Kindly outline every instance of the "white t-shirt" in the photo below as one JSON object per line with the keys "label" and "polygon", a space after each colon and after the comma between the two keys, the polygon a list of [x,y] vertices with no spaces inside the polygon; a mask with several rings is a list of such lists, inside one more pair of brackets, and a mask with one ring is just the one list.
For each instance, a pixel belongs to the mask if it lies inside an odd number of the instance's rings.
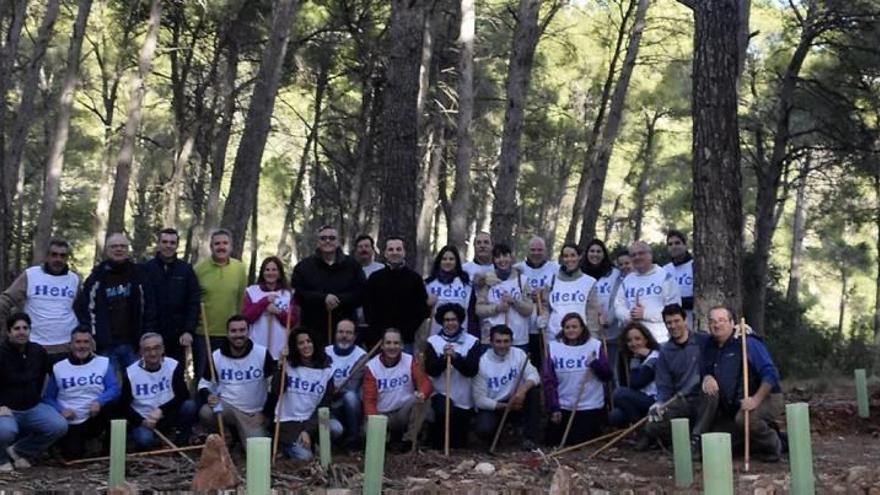
{"label": "white t-shirt", "polygon": [[[575,410],[579,411],[604,408],[604,392],[602,384],[597,378],[589,367],[589,362],[599,357],[601,349],[601,342],[597,339],[591,338],[583,344],[578,346],[570,346],[558,341],[550,343],[549,353],[553,368],[558,381],[558,392],[560,408],[569,411]],[[586,372],[587,373],[586,384],[575,409],[575,401]]]}
{"label": "white t-shirt", "polygon": [[74,419],[70,420],[70,424],[80,424],[89,419],[90,406],[105,390],[104,379],[109,367],[109,358],[102,356],[94,356],[89,362],[81,365],[74,365],[68,358],[58,362],[53,366],[53,375],[58,392],[57,399],[63,408],[71,410],[75,413]]}
{"label": "white t-shirt", "polygon": [[490,271],[494,270],[494,264],[491,262],[487,264],[479,264],[474,261],[468,261],[462,265],[462,269],[469,275],[470,284],[473,285],[477,275],[486,273]]}
{"label": "white t-shirt", "polygon": [[131,408],[144,418],[151,412],[170,401],[174,398],[173,381],[173,375],[179,363],[174,359],[169,357],[164,357],[160,368],[156,371],[150,372],[140,366],[140,361],[134,363],[125,370],[131,386],[132,398]]}
{"label": "white t-shirt", "polygon": [[[286,343],[286,328],[275,315],[265,312],[249,326],[249,336],[254,343],[269,349],[273,359],[278,360]],[[293,293],[288,290],[278,290],[271,292],[278,295],[274,305],[285,314],[288,310]],[[251,285],[246,290],[248,296],[252,302],[257,302],[267,297],[270,293],[263,290],[257,285]],[[271,347],[269,343],[269,337],[271,333]]]}
{"label": "white t-shirt", "polygon": [[395,411],[415,400],[414,394],[415,390],[414,378],[411,373],[413,360],[412,356],[403,352],[400,359],[394,367],[386,367],[380,360],[380,356],[376,356],[368,362],[367,367],[375,379],[378,393],[377,406],[377,411],[382,414]]}
{"label": "white t-shirt", "polygon": [[[471,388],[471,378],[463,375],[453,367],[450,376],[451,391],[449,396],[454,406],[463,409],[472,409],[473,403]],[[462,332],[456,342],[448,342],[439,335],[433,335],[427,339],[428,344],[432,347],[435,353],[441,357],[444,353],[444,348],[447,343],[453,344],[454,348],[454,352],[462,356],[466,356],[473,346],[478,344],[478,340],[470,334]],[[446,395],[445,372],[438,377],[430,377],[435,392],[439,394]]]}
{"label": "white t-shirt", "polygon": [[[663,267],[673,278],[677,284],[682,298],[693,297],[694,293],[693,284],[694,286],[693,269],[693,259],[676,266],[671,261]],[[686,310],[687,318],[688,328],[693,329],[693,310]]]}
{"label": "white t-shirt", "polygon": [[306,421],[313,415],[325,394],[329,383],[333,376],[333,367],[321,368],[313,368],[304,366],[292,367],[286,363],[285,391],[278,415],[282,422],[289,421]]}
{"label": "white t-shirt", "polygon": [[78,275],[71,271],[63,275],[52,275],[45,272],[42,266],[34,266],[26,269],[27,289],[24,311],[31,317],[31,328],[30,341],[44,346],[64,344],[69,343],[72,330],[78,326],[78,320],[73,309],[73,305],[80,282]]}
{"label": "white t-shirt", "polygon": [[556,278],[548,298],[550,310],[546,332],[546,342],[553,341],[562,328],[562,320],[567,313],[578,313],[585,323],[587,319],[586,310],[587,300],[592,289],[596,283],[594,277],[583,274],[574,280],[563,280]]}
{"label": "white t-shirt", "polygon": [[[513,345],[524,345],[528,344],[529,338],[529,331],[531,316],[522,316],[512,304],[506,314],[506,323],[513,333]],[[501,303],[504,294],[508,294],[515,299],[519,301],[523,297],[522,289],[519,285],[519,281],[520,277],[515,276],[515,272],[506,280],[498,283],[488,288],[487,302],[496,305]],[[497,325],[505,324],[505,313],[502,313],[486,318],[489,327]]]}
{"label": "white t-shirt", "polygon": [[[264,371],[267,349],[261,345],[255,344],[247,355],[238,358],[234,358],[224,355],[219,348],[214,350],[212,354],[218,380],[218,392],[225,402],[238,409],[248,414],[253,414],[262,410],[267,399],[268,385]],[[199,384],[199,389],[211,388],[210,382],[202,378]]]}
{"label": "white t-shirt", "polygon": [[662,311],[665,306],[671,304],[681,304],[681,299],[677,285],[671,275],[657,265],[653,265],[651,269],[643,274],[634,271],[625,277],[616,296],[615,307],[616,315],[622,327],[630,320],[630,309],[638,303],[644,308],[644,316],[641,321],[651,332],[657,342],[662,344],[669,339],[668,333],[662,318]]}
{"label": "white t-shirt", "polygon": [[348,377],[352,368],[361,357],[367,354],[362,348],[355,346],[349,354],[345,356],[338,356],[335,352],[333,344],[325,346],[325,352],[332,360],[331,368],[333,371],[334,386],[339,387]]}
{"label": "white t-shirt", "polygon": [[[465,309],[465,319],[461,324],[462,328],[467,328],[467,314],[470,304],[472,289],[471,284],[465,284],[459,277],[455,277],[450,284],[443,284],[436,278],[426,285],[426,289],[429,295],[434,295],[437,299],[434,310],[444,304],[451,303],[457,304]],[[432,317],[431,322],[431,336],[439,333],[442,327]]]}

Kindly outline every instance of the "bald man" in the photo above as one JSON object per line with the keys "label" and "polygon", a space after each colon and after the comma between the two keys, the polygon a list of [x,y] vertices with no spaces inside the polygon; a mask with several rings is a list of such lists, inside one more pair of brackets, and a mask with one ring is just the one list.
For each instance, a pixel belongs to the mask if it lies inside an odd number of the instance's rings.
{"label": "bald man", "polygon": [[615,304],[615,313],[622,327],[630,321],[638,321],[648,328],[658,343],[664,343],[670,338],[662,317],[663,308],[671,304],[682,305],[678,286],[674,278],[664,269],[653,263],[652,248],[645,241],[636,241],[629,248],[633,271],[624,278],[616,295]]}
{"label": "bald man", "polygon": [[80,324],[88,327],[94,337],[98,354],[108,357],[112,365],[120,372],[137,360],[140,335],[153,331],[155,314],[152,295],[144,276],[138,267],[130,258],[130,242],[123,233],[113,233],[107,239],[105,246],[105,259],[93,268],[74,304],[74,308]]}
{"label": "bald man", "polygon": [[[535,236],[528,241],[526,259],[516,264],[515,268],[522,274],[524,283],[527,287],[527,292],[532,295],[537,308],[537,300],[536,295],[539,291],[543,291],[545,298],[553,283],[555,275],[559,272],[559,263],[549,259],[545,240],[541,237]],[[538,365],[543,354],[542,349],[542,342],[539,335],[540,330],[537,319],[537,310],[531,315],[529,333],[529,347],[533,361]]]}

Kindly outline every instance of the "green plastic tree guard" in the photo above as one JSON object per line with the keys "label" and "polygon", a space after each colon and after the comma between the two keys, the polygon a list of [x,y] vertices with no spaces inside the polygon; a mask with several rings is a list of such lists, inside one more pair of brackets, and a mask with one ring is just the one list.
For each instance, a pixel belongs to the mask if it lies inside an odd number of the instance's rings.
{"label": "green plastic tree guard", "polygon": [[325,407],[318,408],[319,430],[320,463],[322,467],[327,468],[331,462],[331,448],[330,429],[329,425],[330,421],[330,413],[329,408]]}
{"label": "green plastic tree guard", "polygon": [[387,417],[383,415],[369,415],[367,425],[367,436],[366,453],[364,473],[363,495],[380,495],[382,490],[382,480],[384,469],[385,446],[387,423]]}
{"label": "green plastic tree guard", "polygon": [[109,476],[109,487],[113,488],[125,482],[126,439],[126,420],[122,419],[113,419],[111,423],[110,465]]}
{"label": "green plastic tree guard", "polygon": [[734,495],[731,443],[731,435],[727,433],[706,433],[701,435],[703,478],[703,493],[714,495]]}
{"label": "green plastic tree guard", "polygon": [[693,482],[693,476],[691,452],[689,422],[689,418],[676,418],[671,420],[674,458],[674,474],[676,486],[680,488],[688,488]]}
{"label": "green plastic tree guard", "polygon": [[796,403],[786,405],[786,416],[791,475],[791,495],[815,495],[815,484],[810,431],[809,408],[807,403]]}
{"label": "green plastic tree guard", "polygon": [[247,493],[250,495],[269,495],[271,487],[270,459],[271,453],[271,440],[267,437],[256,437],[247,439],[246,450],[246,477]]}
{"label": "green plastic tree guard", "polygon": [[869,418],[869,408],[867,388],[866,372],[865,369],[857,369],[855,372],[856,394],[857,395],[858,411],[859,417],[864,418]]}

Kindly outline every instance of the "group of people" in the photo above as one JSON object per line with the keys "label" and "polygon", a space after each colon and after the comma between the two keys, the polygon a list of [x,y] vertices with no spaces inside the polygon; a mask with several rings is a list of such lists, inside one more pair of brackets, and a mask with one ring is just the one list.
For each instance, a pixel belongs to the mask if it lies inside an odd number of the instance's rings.
{"label": "group of people", "polygon": [[[602,240],[592,240],[584,252],[575,244],[563,244],[557,262],[549,259],[544,239],[531,238],[525,260],[517,262],[509,246],[494,243],[487,232],[476,233],[473,260],[464,263],[454,245],[441,248],[426,279],[407,265],[403,238],[385,238],[382,263],[375,262],[375,241],[366,234],[355,239],[353,257],[342,252],[338,231],[329,225],[318,230],[316,252],[296,263],[288,280],[282,260],[273,256],[262,261],[255,284],[248,286],[243,263],[231,257],[232,234],[223,228],[210,233],[211,257],[193,266],[177,257],[178,233],[170,228],[158,232],[155,257],[140,264],[131,259],[127,237],[119,233],[107,237],[104,259],[83,282],[69,268],[70,245],[62,239],[51,240],[43,263],[26,269],[0,296],[0,319],[7,321],[0,350],[0,472],[24,468],[56,441],[64,458],[81,457],[92,442],[99,449],[110,418],[127,418],[133,447],[146,450],[161,442],[191,442],[198,434],[226,430],[238,440],[272,434],[276,422],[282,453],[294,459],[310,459],[318,436],[317,408],[328,406],[332,441],[349,450],[361,448],[365,416],[386,414],[392,451],[413,450],[423,436],[437,449],[449,438],[452,448],[464,448],[476,440],[491,444],[506,410],[521,448],[578,443],[598,435],[608,424],[621,427],[649,418],[636,447],[648,448],[657,440],[668,443],[671,417],[690,417],[694,438],[710,430],[741,431],[748,410],[754,452],[778,459],[784,444],[774,425],[783,405],[778,373],[760,338],[735,332],[733,312],[719,305],[709,312],[710,336],[693,331],[693,264],[683,232],[669,231],[666,242],[672,262],[663,267],[654,264],[650,245],[639,240],[613,258]],[[743,397],[741,339],[746,337],[749,372],[748,397]],[[194,378],[186,376],[191,355]]]}

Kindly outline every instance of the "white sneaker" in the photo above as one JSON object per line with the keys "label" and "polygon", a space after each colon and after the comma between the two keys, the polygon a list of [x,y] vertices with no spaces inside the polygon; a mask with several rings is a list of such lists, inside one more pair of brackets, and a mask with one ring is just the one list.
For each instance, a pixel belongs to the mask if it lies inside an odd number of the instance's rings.
{"label": "white sneaker", "polygon": [[7,453],[12,460],[15,468],[20,470],[29,468],[32,466],[27,459],[18,455],[13,446],[8,446],[6,450]]}
{"label": "white sneaker", "polygon": [[13,472],[13,467],[12,463],[8,462],[4,462],[6,463],[0,464],[0,473],[8,473]]}

